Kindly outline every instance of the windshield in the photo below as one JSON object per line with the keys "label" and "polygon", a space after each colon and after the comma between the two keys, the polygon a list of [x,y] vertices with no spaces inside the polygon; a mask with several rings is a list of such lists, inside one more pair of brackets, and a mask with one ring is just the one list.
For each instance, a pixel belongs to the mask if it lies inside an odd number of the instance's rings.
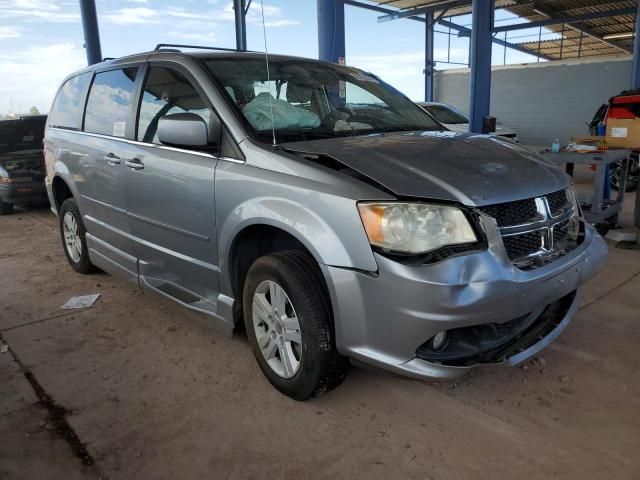
{"label": "windshield", "polygon": [[429,105],[427,104],[422,106],[440,122],[446,124],[468,124],[468,118],[464,114],[453,107],[449,106],[441,105]]}
{"label": "windshield", "polygon": [[209,59],[205,61],[206,67],[224,90],[233,104],[238,108],[258,139],[267,142],[271,142],[273,126],[278,142],[357,135],[394,131],[437,130],[442,128],[411,101],[391,87],[378,79],[355,68],[295,59],[275,59],[269,61],[269,81],[265,60],[261,58],[234,59]]}

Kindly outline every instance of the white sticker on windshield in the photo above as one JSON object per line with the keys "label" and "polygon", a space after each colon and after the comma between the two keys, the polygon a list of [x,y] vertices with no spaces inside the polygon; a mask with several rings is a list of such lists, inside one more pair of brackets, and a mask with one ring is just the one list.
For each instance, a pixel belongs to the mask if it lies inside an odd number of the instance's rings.
{"label": "white sticker on windshield", "polygon": [[356,73],[358,74],[354,74],[354,78],[360,81],[366,82],[370,82],[374,83],[379,84],[379,81],[372,77],[361,73]]}
{"label": "white sticker on windshield", "polygon": [[113,136],[119,137],[123,137],[125,136],[126,126],[126,121],[114,121],[113,124]]}

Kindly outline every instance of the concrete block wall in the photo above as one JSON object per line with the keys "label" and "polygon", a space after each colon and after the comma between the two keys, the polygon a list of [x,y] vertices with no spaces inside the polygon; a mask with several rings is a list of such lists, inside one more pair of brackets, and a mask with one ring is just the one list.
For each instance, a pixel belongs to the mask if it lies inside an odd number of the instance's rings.
{"label": "concrete block wall", "polygon": [[[522,143],[541,145],[551,144],[556,137],[564,144],[569,142],[572,136],[588,134],[585,122],[589,122],[600,105],[607,102],[609,98],[629,88],[631,71],[631,56],[600,58],[492,67],[491,113],[499,122],[518,131]],[[454,69],[437,72],[435,80],[435,101],[452,104],[468,114],[469,108],[469,69]]]}

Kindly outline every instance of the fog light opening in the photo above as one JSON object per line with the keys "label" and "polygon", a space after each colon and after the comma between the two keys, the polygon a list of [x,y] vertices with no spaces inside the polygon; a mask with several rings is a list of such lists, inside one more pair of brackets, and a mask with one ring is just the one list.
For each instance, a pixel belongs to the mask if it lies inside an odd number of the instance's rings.
{"label": "fog light opening", "polygon": [[445,345],[447,340],[447,333],[446,331],[442,331],[435,335],[432,339],[432,347],[434,351],[438,351],[442,349]]}

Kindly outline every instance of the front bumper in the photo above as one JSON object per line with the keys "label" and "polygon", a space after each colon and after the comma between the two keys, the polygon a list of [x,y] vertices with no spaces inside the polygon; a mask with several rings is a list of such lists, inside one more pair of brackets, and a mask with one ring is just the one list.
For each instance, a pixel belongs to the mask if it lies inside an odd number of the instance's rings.
{"label": "front bumper", "polygon": [[16,183],[4,184],[0,186],[0,198],[3,202],[8,203],[15,204],[37,202],[43,202],[47,200],[47,195],[44,182],[22,182]]}
{"label": "front bumper", "polygon": [[[354,359],[405,375],[420,378],[455,378],[469,370],[470,366],[453,366],[430,362],[417,358],[415,350],[440,331],[489,323],[504,323],[533,312],[541,312],[544,307],[571,294],[598,272],[605,262],[607,250],[605,242],[590,226],[585,225],[585,239],[579,247],[562,257],[537,269],[527,271],[516,268],[507,257],[500,242],[490,240],[488,249],[451,258],[432,265],[409,266],[398,263],[376,254],[378,273],[372,274],[323,265],[334,310],[336,341],[339,352]],[[501,363],[516,364],[535,354],[561,333],[577,310],[580,295],[575,295],[563,318],[557,320],[555,328],[534,344],[506,359]]]}

